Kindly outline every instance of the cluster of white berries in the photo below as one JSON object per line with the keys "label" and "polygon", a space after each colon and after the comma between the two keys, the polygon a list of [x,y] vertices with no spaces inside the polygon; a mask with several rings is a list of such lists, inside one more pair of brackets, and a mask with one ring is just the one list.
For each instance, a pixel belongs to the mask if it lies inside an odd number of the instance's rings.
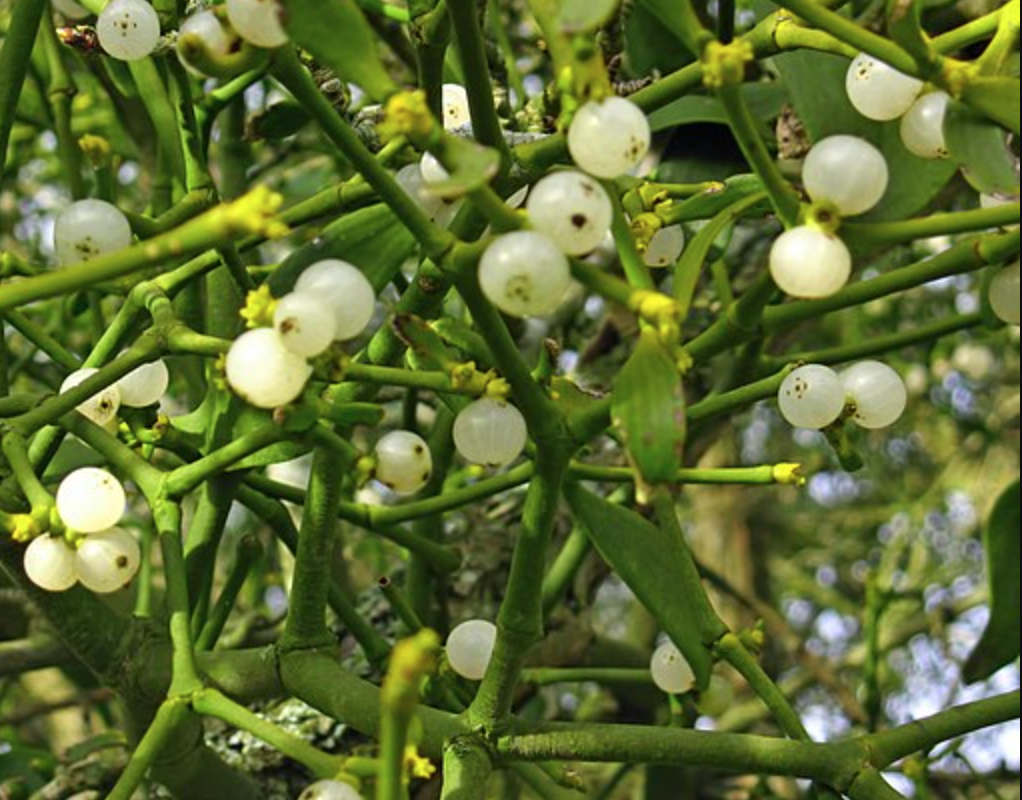
{"label": "cluster of white berries", "polygon": [[851,104],[864,116],[875,121],[890,121],[900,118],[900,137],[906,148],[916,156],[929,159],[943,158],[947,155],[943,132],[943,122],[949,99],[949,94],[938,90],[923,94],[924,82],[904,74],[872,56],[861,53],[851,63],[846,74],[846,91]]}
{"label": "cluster of white berries", "polygon": [[24,553],[23,564],[27,578],[46,591],[64,591],[79,582],[92,591],[99,593],[110,593],[123,587],[133,578],[140,565],[140,548],[134,537],[124,529],[115,527],[123,515],[127,503],[124,488],[114,475],[100,468],[84,467],[71,472],[61,481],[56,494],[57,513],[66,526],[81,536],[72,544],[66,538],[45,534],[37,537],[30,542]]}
{"label": "cluster of white berries", "polygon": [[[645,155],[650,145],[650,128],[644,113],[628,99],[610,96],[601,102],[589,101],[577,110],[567,133],[568,149],[579,171],[569,170],[553,172],[536,183],[528,194],[526,209],[531,229],[504,234],[493,241],[480,259],[478,276],[482,291],[493,304],[509,315],[522,317],[548,314],[558,306],[570,283],[569,257],[590,253],[606,239],[611,225],[613,208],[609,197],[596,178],[613,178],[634,169]],[[669,258],[677,240],[679,229],[668,234],[647,256],[657,262]]]}
{"label": "cluster of white berries", "polygon": [[[97,425],[111,431],[116,429],[118,412],[121,406],[143,408],[158,403],[166,392],[169,384],[169,372],[162,359],[141,365],[112,384],[102,389],[76,406],[76,410]],[[61,384],[60,393],[64,393],[76,387],[97,373],[99,369],[88,367],[71,372]]]}
{"label": "cluster of white berries", "polygon": [[471,619],[461,623],[451,630],[445,643],[445,649],[448,663],[455,673],[470,680],[478,681],[483,678],[492,656],[497,634],[496,626],[491,621],[480,619]]}
{"label": "cluster of white berries", "polygon": [[376,298],[372,285],[361,271],[350,263],[336,259],[326,259],[308,266],[298,278],[293,291],[280,298],[275,305],[272,328],[260,327],[244,332],[233,342],[227,354],[225,367],[227,380],[233,390],[251,404],[263,408],[274,408],[291,402],[300,395],[312,373],[308,359],[320,355],[335,341],[347,341],[360,335],[372,319]]}
{"label": "cluster of white berries", "polygon": [[889,427],[902,415],[907,403],[907,391],[903,381],[896,371],[882,362],[865,360],[853,364],[840,372],[819,364],[808,364],[798,367],[786,376],[778,390],[778,404],[780,412],[789,423],[797,427],[812,429],[822,429],[832,424],[849,408],[851,420],[868,430]]}
{"label": "cluster of white berries", "polygon": [[328,779],[324,779],[311,784],[305,788],[299,796],[297,800],[362,800],[362,796],[352,785],[342,781]]}

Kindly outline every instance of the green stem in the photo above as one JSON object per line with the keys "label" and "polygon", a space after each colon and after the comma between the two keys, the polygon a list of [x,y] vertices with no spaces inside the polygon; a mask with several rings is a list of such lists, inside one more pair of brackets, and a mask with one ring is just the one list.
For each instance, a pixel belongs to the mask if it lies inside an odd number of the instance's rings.
{"label": "green stem", "polygon": [[224,445],[208,455],[173,470],[165,478],[165,491],[169,497],[180,498],[197,488],[207,480],[247,457],[267,447],[286,439],[288,434],[281,426],[267,425],[248,432]]}
{"label": "green stem", "polygon": [[565,683],[590,682],[608,686],[652,685],[652,679],[648,668],[577,667],[555,668],[542,667],[522,670],[522,682],[538,686],[544,686]]}
{"label": "green stem", "polygon": [[78,200],[85,197],[85,187],[81,167],[81,150],[71,128],[71,104],[76,88],[64,62],[63,53],[56,36],[55,27],[45,24],[42,28],[42,44],[50,74],[47,94],[53,110],[54,127],[57,138],[58,151],[63,173],[73,199]]}
{"label": "green stem", "polygon": [[12,9],[9,24],[0,49],[0,179],[4,176],[9,140],[16,116],[15,112],[24,81],[27,74],[37,30],[49,5],[45,0],[20,0]]}
{"label": "green stem", "polygon": [[197,651],[212,650],[223,629],[247,578],[262,556],[262,548],[257,538],[252,535],[245,535],[238,544],[235,559],[222,589],[205,623],[196,639],[195,647]]}
{"label": "green stem", "polygon": [[545,576],[541,589],[541,595],[544,617],[548,617],[562,601],[570,585],[586,556],[591,550],[590,540],[585,531],[576,523]]}
{"label": "green stem", "polygon": [[[750,467],[718,468],[683,468],[678,470],[671,482],[673,484],[718,485],[767,485],[792,482],[788,479],[786,469],[789,465],[765,465]],[[634,482],[637,478],[635,470],[629,467],[594,465],[572,462],[568,469],[572,477],[587,480],[614,482]],[[697,412],[696,419],[705,415]]]}
{"label": "green stem", "polygon": [[387,576],[383,576],[378,580],[377,585],[387,600],[388,604],[410,633],[415,633],[423,628],[423,623],[402,590]]}
{"label": "green stem", "polygon": [[990,207],[951,212],[936,213],[920,218],[887,222],[867,223],[846,222],[842,224],[841,233],[858,246],[868,245],[879,246],[905,243],[924,238],[943,235],[971,232],[1018,224],[1020,211],[1019,202]]}
{"label": "green stem", "polygon": [[157,146],[170,173],[174,187],[184,188],[186,171],[181,134],[171,100],[154,58],[148,57],[142,59],[128,62],[128,67],[137,86],[139,96],[152,123],[153,129],[156,133]]}
{"label": "green stem", "polygon": [[487,788],[488,780],[493,768],[492,761],[485,747],[470,737],[459,737],[454,739],[444,748],[443,761],[443,784],[440,800],[484,800],[488,797]]}
{"label": "green stem", "polygon": [[186,698],[169,698],[159,707],[154,718],[142,738],[136,746],[126,767],[107,796],[107,800],[131,800],[150,768],[189,720],[190,714]]}
{"label": "green stem", "polygon": [[953,53],[971,44],[986,40],[997,31],[1004,10],[1003,6],[978,18],[967,22],[949,31],[943,33],[933,38],[931,44],[938,53]]}
{"label": "green stem", "polygon": [[844,792],[850,800],[905,800],[904,796],[890,786],[879,772],[875,770],[868,769],[862,771]]}

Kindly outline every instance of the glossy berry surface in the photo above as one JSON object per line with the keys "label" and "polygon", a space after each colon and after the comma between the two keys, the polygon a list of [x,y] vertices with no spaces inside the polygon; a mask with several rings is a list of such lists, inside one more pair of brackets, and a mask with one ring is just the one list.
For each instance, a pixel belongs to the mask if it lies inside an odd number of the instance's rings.
{"label": "glossy berry surface", "polygon": [[888,169],[886,161],[878,149],[862,138],[843,134],[824,138],[812,146],[803,163],[802,178],[806,191],[813,201],[830,203],[843,215],[849,216],[863,213],[874,207],[884,195],[888,182]]}
{"label": "glossy berry surface", "polygon": [[648,266],[655,268],[667,267],[673,265],[679,258],[684,248],[685,240],[684,230],[681,225],[669,225],[659,229],[654,233],[642,255],[644,263]]}
{"label": "glossy berry surface", "polygon": [[117,524],[125,513],[126,495],[123,486],[115,476],[104,469],[93,467],[82,467],[71,472],[60,482],[56,495],[56,509],[65,525],[81,533],[93,533],[110,528]]}
{"label": "glossy berry surface", "polygon": [[488,246],[479,262],[478,277],[481,290],[490,301],[507,314],[520,317],[541,315],[553,311],[559,304],[570,283],[570,269],[566,257],[551,239],[537,231],[516,231],[499,236]]}
{"label": "glossy berry surface", "polygon": [[871,55],[860,53],[851,63],[846,74],[846,90],[849,100],[859,113],[868,118],[878,121],[893,120],[903,115],[909,108],[923,87],[922,81],[898,71]]}
{"label": "glossy berry surface", "polygon": [[411,494],[422,488],[428,481],[432,473],[432,457],[427,443],[418,435],[409,431],[400,430],[387,433],[377,441],[375,449],[376,463],[375,478],[392,490],[400,494]]}
{"label": "glossy berry surface", "polygon": [[343,341],[354,338],[363,332],[372,319],[375,309],[376,297],[374,289],[361,270],[348,262],[336,259],[325,259],[309,266],[301,273],[294,287],[295,292],[309,294],[319,297],[334,312],[334,338]]}
{"label": "glossy berry surface", "polygon": [[579,168],[597,177],[612,178],[629,172],[634,169],[648,152],[651,136],[649,124],[644,113],[633,103],[625,98],[612,96],[600,102],[590,101],[581,106],[576,112],[570,124],[567,136],[568,149],[573,160]]}
{"label": "glossy berry surface", "polygon": [[1013,325],[1020,325],[1020,262],[1017,260],[1012,264],[999,270],[990,281],[988,292],[988,297],[991,308],[997,317],[1003,321]]}
{"label": "glossy berry surface", "polygon": [[323,779],[307,786],[298,797],[298,800],[362,800],[362,795],[351,785],[342,781]]}
{"label": "glossy berry surface", "polygon": [[75,550],[61,537],[44,534],[33,539],[27,546],[23,555],[23,568],[30,581],[42,589],[53,592],[63,591],[72,587],[78,580],[75,562]]}
{"label": "glossy berry surface", "polygon": [[252,405],[263,408],[275,408],[291,402],[300,396],[313,370],[304,357],[297,355],[286,348],[278,331],[273,328],[257,328],[242,333],[232,344],[227,354],[225,365],[227,381],[234,391]]}
{"label": "glossy berry surface", "polygon": [[129,246],[132,242],[132,231],[127,219],[121,211],[111,204],[101,200],[87,199],[72,203],[57,216],[54,227],[54,243],[57,259],[61,266],[70,266]]}
{"label": "glossy berry surface", "polygon": [[[106,427],[115,421],[121,402],[120,392],[116,383],[103,389],[76,406],[76,410],[97,425]],[[68,375],[62,383],[59,390],[62,394],[76,387],[89,378],[98,373],[98,368],[82,368]]]}
{"label": "glossy berry surface", "polygon": [[671,641],[667,641],[655,648],[650,661],[650,671],[653,682],[662,691],[671,694],[678,694],[690,691],[695,684],[695,676],[688,661],[678,648]]}
{"label": "glossy berry surface", "polygon": [[470,108],[466,89],[459,84],[448,83],[442,85],[442,101],[443,125],[446,130],[453,130],[471,123]]}
{"label": "glossy berry surface", "polygon": [[851,419],[863,428],[878,429],[887,427],[895,422],[905,410],[907,403],[907,389],[899,374],[889,366],[879,361],[868,360],[855,363],[838,374],[846,393],[847,400],[855,405],[855,411]]}
{"label": "glossy berry surface", "polygon": [[198,46],[209,56],[214,58],[227,56],[237,44],[237,38],[232,30],[226,28],[212,11],[202,10],[192,14],[182,21],[178,31],[177,48],[179,56],[186,66],[192,66],[189,59],[190,48]]}
{"label": "glossy berry surface", "polygon": [[333,310],[324,297],[306,292],[297,291],[289,293],[279,299],[275,306],[273,319],[275,328],[279,333],[284,346],[291,352],[304,357],[314,357],[325,351],[335,338],[336,328],[336,318]]}
{"label": "glossy berry surface", "polygon": [[718,675],[713,675],[710,679],[707,688],[700,693],[696,703],[696,708],[700,714],[711,717],[718,717],[724,714],[733,704],[735,695],[733,687],[729,681]]}
{"label": "glossy berry surface", "polygon": [[795,369],[785,377],[778,391],[778,406],[783,417],[793,426],[810,429],[821,429],[833,423],[840,415],[845,407],[846,391],[837,373],[827,366],[818,364],[806,364]]}
{"label": "glossy berry surface", "polygon": [[77,577],[82,585],[93,592],[105,594],[119,590],[128,584],[139,569],[141,555],[139,545],[133,535],[124,529],[115,527],[88,535],[79,542],[75,555]]}
{"label": "glossy berry surface", "polygon": [[549,237],[567,255],[581,255],[591,251],[600,244],[610,228],[613,212],[610,199],[601,185],[592,177],[576,171],[556,171],[539,180],[530,191],[526,203],[530,226]]}
{"label": "glossy berry surface", "polygon": [[140,366],[117,381],[114,385],[118,390],[121,404],[130,407],[145,407],[157,403],[166,392],[169,385],[169,372],[165,363],[162,359]]}
{"label": "glossy berry surface", "polygon": [[821,298],[830,296],[845,286],[850,276],[852,264],[850,253],[842,240],[836,235],[815,227],[803,225],[792,228],[781,234],[772,244],[769,255],[769,269],[775,284],[788,295],[800,298]]}
{"label": "glossy berry surface", "polygon": [[460,411],[455,419],[452,434],[456,449],[467,461],[487,466],[501,466],[511,462],[521,454],[527,439],[527,429],[525,419],[516,407],[505,401],[484,397],[474,401]]}
{"label": "glossy berry surface", "polygon": [[924,95],[915,101],[900,121],[900,136],[905,147],[916,156],[928,159],[945,158],[947,153],[943,131],[944,117],[950,97],[945,92],[936,91]]}
{"label": "glossy berry surface", "polygon": [[288,36],[282,24],[283,9],[278,0],[226,0],[227,15],[232,26],[239,36],[255,46],[265,48],[279,48],[288,42]]}
{"label": "glossy berry surface", "polygon": [[492,656],[497,633],[496,627],[491,621],[480,619],[471,619],[458,624],[450,633],[445,644],[447,659],[453,671],[470,680],[482,680]]}
{"label": "glossy berry surface", "polygon": [[116,59],[126,61],[138,60],[149,56],[155,48],[160,36],[160,23],[156,12],[151,5],[143,0],[111,0],[99,15],[96,24],[96,33],[101,47],[107,54]]}

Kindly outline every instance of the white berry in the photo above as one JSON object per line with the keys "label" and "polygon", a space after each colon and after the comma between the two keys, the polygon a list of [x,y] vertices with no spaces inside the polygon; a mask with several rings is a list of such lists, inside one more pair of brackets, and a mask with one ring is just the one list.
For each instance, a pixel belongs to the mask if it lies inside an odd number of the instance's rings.
{"label": "white berry", "polygon": [[119,522],[124,513],[126,505],[126,493],[120,481],[108,471],[95,467],[83,467],[69,473],[59,484],[56,495],[56,508],[60,517],[67,526],[81,533],[92,533],[111,528]]}
{"label": "white berry", "polygon": [[650,671],[653,682],[658,688],[667,693],[674,694],[679,694],[687,692],[692,689],[695,684],[695,675],[687,659],[672,642],[666,641],[655,649],[650,660]]}
{"label": "white berry", "polygon": [[524,448],[527,438],[527,427],[521,412],[514,406],[504,401],[486,397],[474,401],[460,411],[454,421],[452,435],[456,449],[468,462],[495,467],[509,463],[518,457]]}
{"label": "white berry", "polygon": [[311,368],[306,359],[286,349],[278,331],[273,328],[256,328],[243,333],[232,343],[226,358],[226,378],[232,389],[245,400],[255,406],[263,408],[275,408],[291,402],[301,394],[312,372]]}
{"label": "white berry", "polygon": [[884,428],[892,424],[901,416],[907,404],[907,391],[904,383],[896,371],[882,362],[868,360],[855,363],[838,374],[846,393],[847,399],[856,406],[852,419],[862,427],[870,429]]}
{"label": "white berry", "polygon": [[423,180],[428,188],[432,184],[442,183],[450,178],[450,174],[443,166],[437,158],[430,153],[425,152],[420,161],[420,172]]}
{"label": "white berry", "polygon": [[280,334],[282,342],[287,349],[300,356],[313,357],[325,351],[335,337],[336,327],[336,320],[334,312],[324,297],[306,292],[296,291],[288,294],[278,300],[274,310],[274,326]]}
{"label": "white berry", "polygon": [[442,101],[443,125],[446,130],[451,130],[459,128],[464,125],[471,123],[471,116],[467,92],[464,87],[458,84],[443,84],[442,89]]}
{"label": "white berry", "polygon": [[677,261],[683,250],[685,242],[685,235],[682,226],[676,224],[659,228],[652,236],[643,254],[643,260],[646,265],[655,268],[671,266]]}
{"label": "white berry", "polygon": [[821,298],[829,296],[841,289],[848,281],[852,265],[851,256],[843,241],[836,235],[815,227],[803,225],[792,228],[781,234],[773,243],[769,255],[769,267],[772,278],[778,287],[787,294],[801,298]]}
{"label": "white berry", "polygon": [[734,690],[730,682],[721,676],[714,675],[710,678],[707,688],[700,692],[696,705],[700,714],[711,717],[719,717],[730,708],[734,700]]}
{"label": "white berry", "polygon": [[139,569],[141,555],[139,545],[134,536],[124,529],[117,527],[90,534],[79,542],[76,553],[76,569],[79,581],[88,589],[97,593],[110,593],[122,588],[130,582]]}
{"label": "white berry", "polygon": [[169,373],[166,365],[161,359],[140,366],[117,381],[115,385],[119,392],[121,405],[132,407],[144,407],[152,405],[158,402],[166,392],[169,384]]}
{"label": "white berry", "polygon": [[827,366],[816,364],[806,364],[790,372],[783,381],[778,391],[778,406],[783,417],[793,426],[810,429],[821,429],[833,423],[840,415],[845,407],[846,391],[837,373]]}
{"label": "white berry", "polygon": [[278,48],[287,43],[288,37],[281,20],[283,9],[278,0],[227,0],[226,5],[228,18],[235,31],[244,39],[255,46],[265,48]]}
{"label": "white berry", "polygon": [[342,781],[326,779],[315,782],[306,787],[299,796],[297,800],[363,800],[362,795],[351,785]]}
{"label": "white berry", "polygon": [[190,67],[189,55],[193,48],[200,47],[209,57],[226,57],[236,45],[237,39],[233,31],[223,25],[218,17],[211,10],[201,10],[187,17],[180,25],[177,42],[177,50],[182,63]]}
{"label": "white berry", "polygon": [[57,216],[54,227],[54,244],[58,262],[63,266],[70,266],[129,246],[132,242],[132,231],[127,219],[121,211],[111,204],[101,200],[87,199],[72,203]]}
{"label": "white berry", "polygon": [[822,139],[811,148],[804,161],[802,171],[802,179],[807,193],[815,202],[828,202],[834,205],[841,214],[849,216],[863,213],[876,205],[886,190],[888,179],[888,169],[886,161],[878,149],[864,139],[848,135],[836,135]]}
{"label": "white berry", "polygon": [[632,102],[624,98],[613,96],[605,99],[601,102],[589,101],[577,110],[571,122],[567,135],[567,143],[570,154],[576,165],[583,170],[598,177],[611,178],[627,173],[637,166],[649,149],[651,135],[648,121],[644,113]]}
{"label": "white berry", "polygon": [[[121,401],[117,383],[106,387],[76,406],[76,410],[97,425],[107,428],[116,418]],[[62,394],[76,387],[92,376],[98,373],[98,368],[83,368],[71,373],[65,378],[60,387],[60,393]]]}
{"label": "white berry", "polygon": [[493,653],[497,632],[496,626],[490,621],[479,619],[472,619],[459,624],[449,634],[445,644],[447,659],[454,672],[470,680],[482,680]]}
{"label": "white berry", "polygon": [[554,172],[544,177],[534,185],[525,204],[531,226],[547,236],[567,255],[580,255],[590,252],[600,244],[610,228],[613,212],[611,201],[603,187],[593,178],[575,170]]}
{"label": "white berry", "polygon": [[1020,325],[1020,262],[1017,260],[1012,264],[999,270],[990,281],[988,292],[988,298],[992,309],[995,315],[1004,322],[1014,325]]}
{"label": "white berry", "polygon": [[155,48],[160,36],[160,23],[156,12],[151,5],[143,0],[111,0],[99,14],[96,25],[96,33],[101,47],[107,54],[116,59],[126,61],[133,61],[147,57]]}
{"label": "white berry", "polygon": [[44,534],[33,539],[27,546],[23,556],[23,568],[30,581],[46,591],[57,592],[71,588],[78,580],[75,566],[75,551],[63,538]]}
{"label": "white berry", "polygon": [[309,266],[300,274],[293,291],[311,294],[320,297],[333,310],[335,321],[334,338],[343,341],[354,338],[363,332],[372,319],[375,309],[376,296],[372,286],[363,273],[354,265],[338,259],[325,259]]}
{"label": "white berry", "polygon": [[478,278],[482,292],[495,305],[506,313],[515,316],[534,316],[551,312],[558,306],[570,283],[570,268],[566,258],[557,245],[546,236],[536,231],[515,231],[498,237],[488,247],[479,261]]}
{"label": "white berry", "polygon": [[399,430],[387,433],[377,441],[375,449],[376,462],[375,477],[387,487],[400,494],[410,494],[416,492],[427,483],[432,473],[432,459],[428,445],[421,437],[410,431]]}
{"label": "white berry", "polygon": [[900,72],[874,57],[861,52],[851,63],[846,74],[846,91],[851,104],[865,117],[879,121],[893,120],[903,115],[909,108],[923,87],[923,82],[913,77]]}
{"label": "white berry", "polygon": [[900,120],[900,136],[905,147],[913,154],[926,159],[944,158],[948,155],[943,132],[943,121],[950,97],[946,92],[936,91],[924,95],[916,100]]}

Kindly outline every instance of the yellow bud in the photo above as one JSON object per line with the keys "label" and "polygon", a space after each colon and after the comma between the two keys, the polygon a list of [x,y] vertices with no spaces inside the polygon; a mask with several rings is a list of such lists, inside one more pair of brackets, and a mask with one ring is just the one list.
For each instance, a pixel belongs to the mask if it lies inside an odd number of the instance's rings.
{"label": "yellow bud", "polygon": [[738,39],[726,44],[716,41],[707,44],[702,54],[703,84],[709,88],[717,88],[728,85],[739,85],[744,79],[745,65],[754,60],[755,55],[751,44],[743,39]]}
{"label": "yellow bud", "polygon": [[428,758],[420,755],[417,749],[414,745],[410,745],[405,748],[404,759],[404,763],[407,774],[412,778],[430,779],[436,772],[436,768]]}
{"label": "yellow bud", "polygon": [[246,322],[247,328],[253,328],[273,325],[273,316],[277,301],[272,295],[268,285],[263,284],[257,288],[247,293],[245,305],[240,311],[240,315]]}
{"label": "yellow bud", "polygon": [[797,463],[781,463],[774,465],[772,472],[774,481],[780,484],[793,485],[799,487],[806,485],[806,477],[801,473],[802,465]]}

